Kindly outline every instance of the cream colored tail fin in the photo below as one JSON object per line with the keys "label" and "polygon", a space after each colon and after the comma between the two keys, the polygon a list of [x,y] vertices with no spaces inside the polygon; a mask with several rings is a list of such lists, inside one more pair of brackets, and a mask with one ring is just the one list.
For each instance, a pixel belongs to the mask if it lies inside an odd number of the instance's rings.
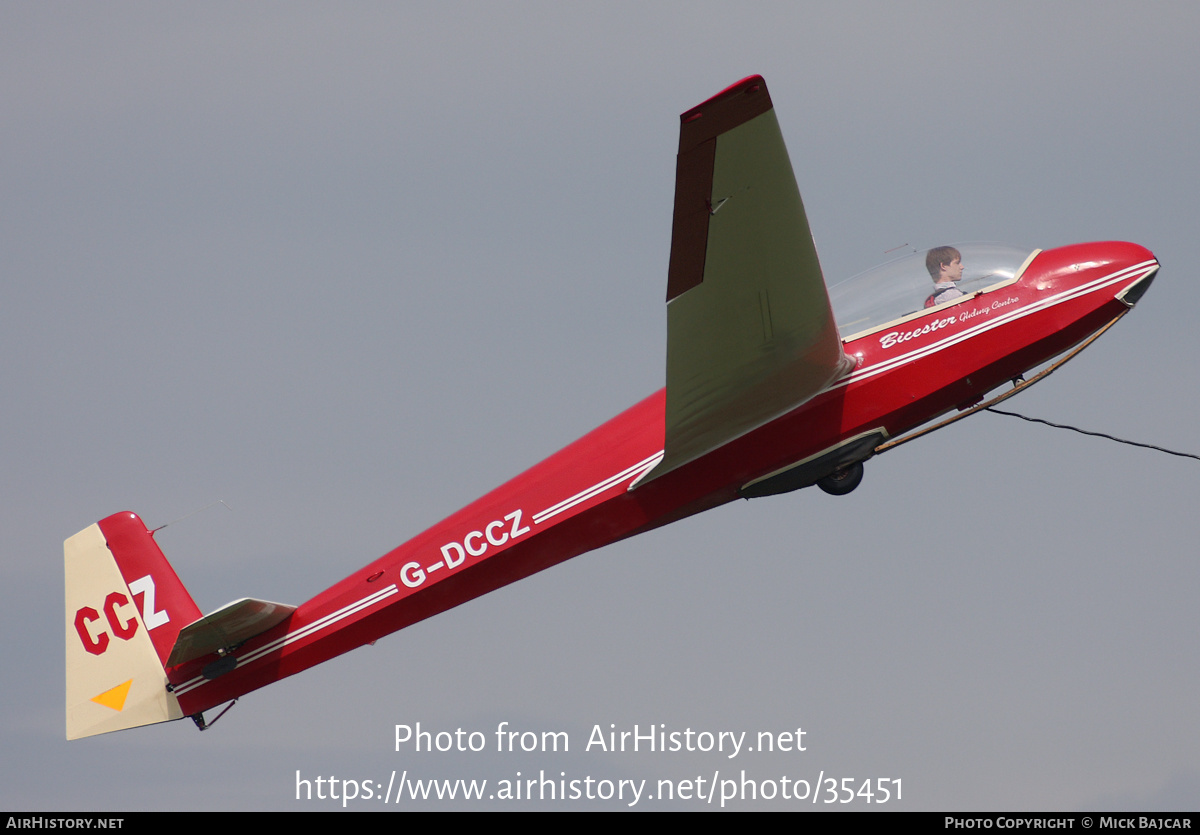
{"label": "cream colored tail fin", "polygon": [[139,517],[128,511],[108,517],[64,541],[66,584],[66,735],[69,740],[183,717],[174,695],[166,689],[165,663],[181,629],[199,618],[200,612]]}

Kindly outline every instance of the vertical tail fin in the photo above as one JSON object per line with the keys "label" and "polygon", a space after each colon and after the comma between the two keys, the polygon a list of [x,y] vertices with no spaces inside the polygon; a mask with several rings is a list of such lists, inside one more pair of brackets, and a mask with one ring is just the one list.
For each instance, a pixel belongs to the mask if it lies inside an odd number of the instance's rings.
{"label": "vertical tail fin", "polygon": [[69,740],[183,717],[175,696],[166,690],[165,664],[181,628],[198,619],[201,613],[140,518],[127,511],[106,518],[64,541],[66,584],[66,735]]}

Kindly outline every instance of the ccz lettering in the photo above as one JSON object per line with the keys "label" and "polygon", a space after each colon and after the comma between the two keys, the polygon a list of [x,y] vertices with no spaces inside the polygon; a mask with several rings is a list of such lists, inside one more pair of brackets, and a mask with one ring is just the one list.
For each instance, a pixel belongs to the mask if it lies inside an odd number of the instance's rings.
{"label": "ccz lettering", "polygon": [[[120,592],[111,592],[105,599],[100,611],[90,606],[79,608],[74,619],[74,626],[85,650],[94,655],[102,655],[110,645],[110,635],[128,641],[136,634],[139,624],[136,609],[132,607],[130,599]],[[107,622],[108,629],[105,629],[104,622]]]}
{"label": "ccz lettering", "polygon": [[408,588],[416,588],[422,585],[429,575],[443,568],[456,568],[464,563],[467,557],[475,558],[484,556],[489,550],[502,547],[531,531],[531,527],[522,524],[523,511],[519,509],[506,515],[501,519],[491,521],[480,529],[469,532],[462,540],[447,543],[439,548],[442,559],[426,568],[414,561],[406,563],[401,569],[401,580]]}
{"label": "ccz lettering", "polygon": [[954,316],[930,321],[923,326],[909,331],[894,331],[880,337],[881,347],[885,349],[923,335],[939,330],[956,321]]}
{"label": "ccz lettering", "polygon": [[142,619],[149,631],[169,622],[169,614],[164,610],[155,610],[155,585],[152,575],[147,575],[129,583],[129,589],[136,599],[138,595],[142,595],[141,611]]}

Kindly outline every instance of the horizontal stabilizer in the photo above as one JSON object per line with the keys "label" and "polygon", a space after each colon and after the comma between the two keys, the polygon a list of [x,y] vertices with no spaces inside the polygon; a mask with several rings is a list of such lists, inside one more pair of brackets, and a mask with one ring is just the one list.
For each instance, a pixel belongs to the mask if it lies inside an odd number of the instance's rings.
{"label": "horizontal stabilizer", "polygon": [[234,647],[274,627],[289,617],[296,610],[295,606],[248,598],[231,602],[181,629],[166,665],[172,667],[204,656],[217,651]]}

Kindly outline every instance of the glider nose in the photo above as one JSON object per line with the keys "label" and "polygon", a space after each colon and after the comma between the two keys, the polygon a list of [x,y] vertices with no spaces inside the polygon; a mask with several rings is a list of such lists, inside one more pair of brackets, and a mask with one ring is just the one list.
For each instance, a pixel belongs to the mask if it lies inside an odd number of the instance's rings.
{"label": "glider nose", "polygon": [[1137,244],[1120,241],[1104,241],[1067,246],[1045,251],[1030,264],[1029,281],[1038,291],[1047,291],[1064,301],[1083,296],[1109,300],[1116,298],[1128,308],[1133,307],[1146,291],[1158,271],[1158,261],[1150,250]]}
{"label": "glider nose", "polygon": [[1131,251],[1125,256],[1131,259],[1130,269],[1134,272],[1135,279],[1117,294],[1118,299],[1129,308],[1133,308],[1149,288],[1157,274],[1159,267],[1159,263],[1151,251],[1136,244],[1125,244]]}

